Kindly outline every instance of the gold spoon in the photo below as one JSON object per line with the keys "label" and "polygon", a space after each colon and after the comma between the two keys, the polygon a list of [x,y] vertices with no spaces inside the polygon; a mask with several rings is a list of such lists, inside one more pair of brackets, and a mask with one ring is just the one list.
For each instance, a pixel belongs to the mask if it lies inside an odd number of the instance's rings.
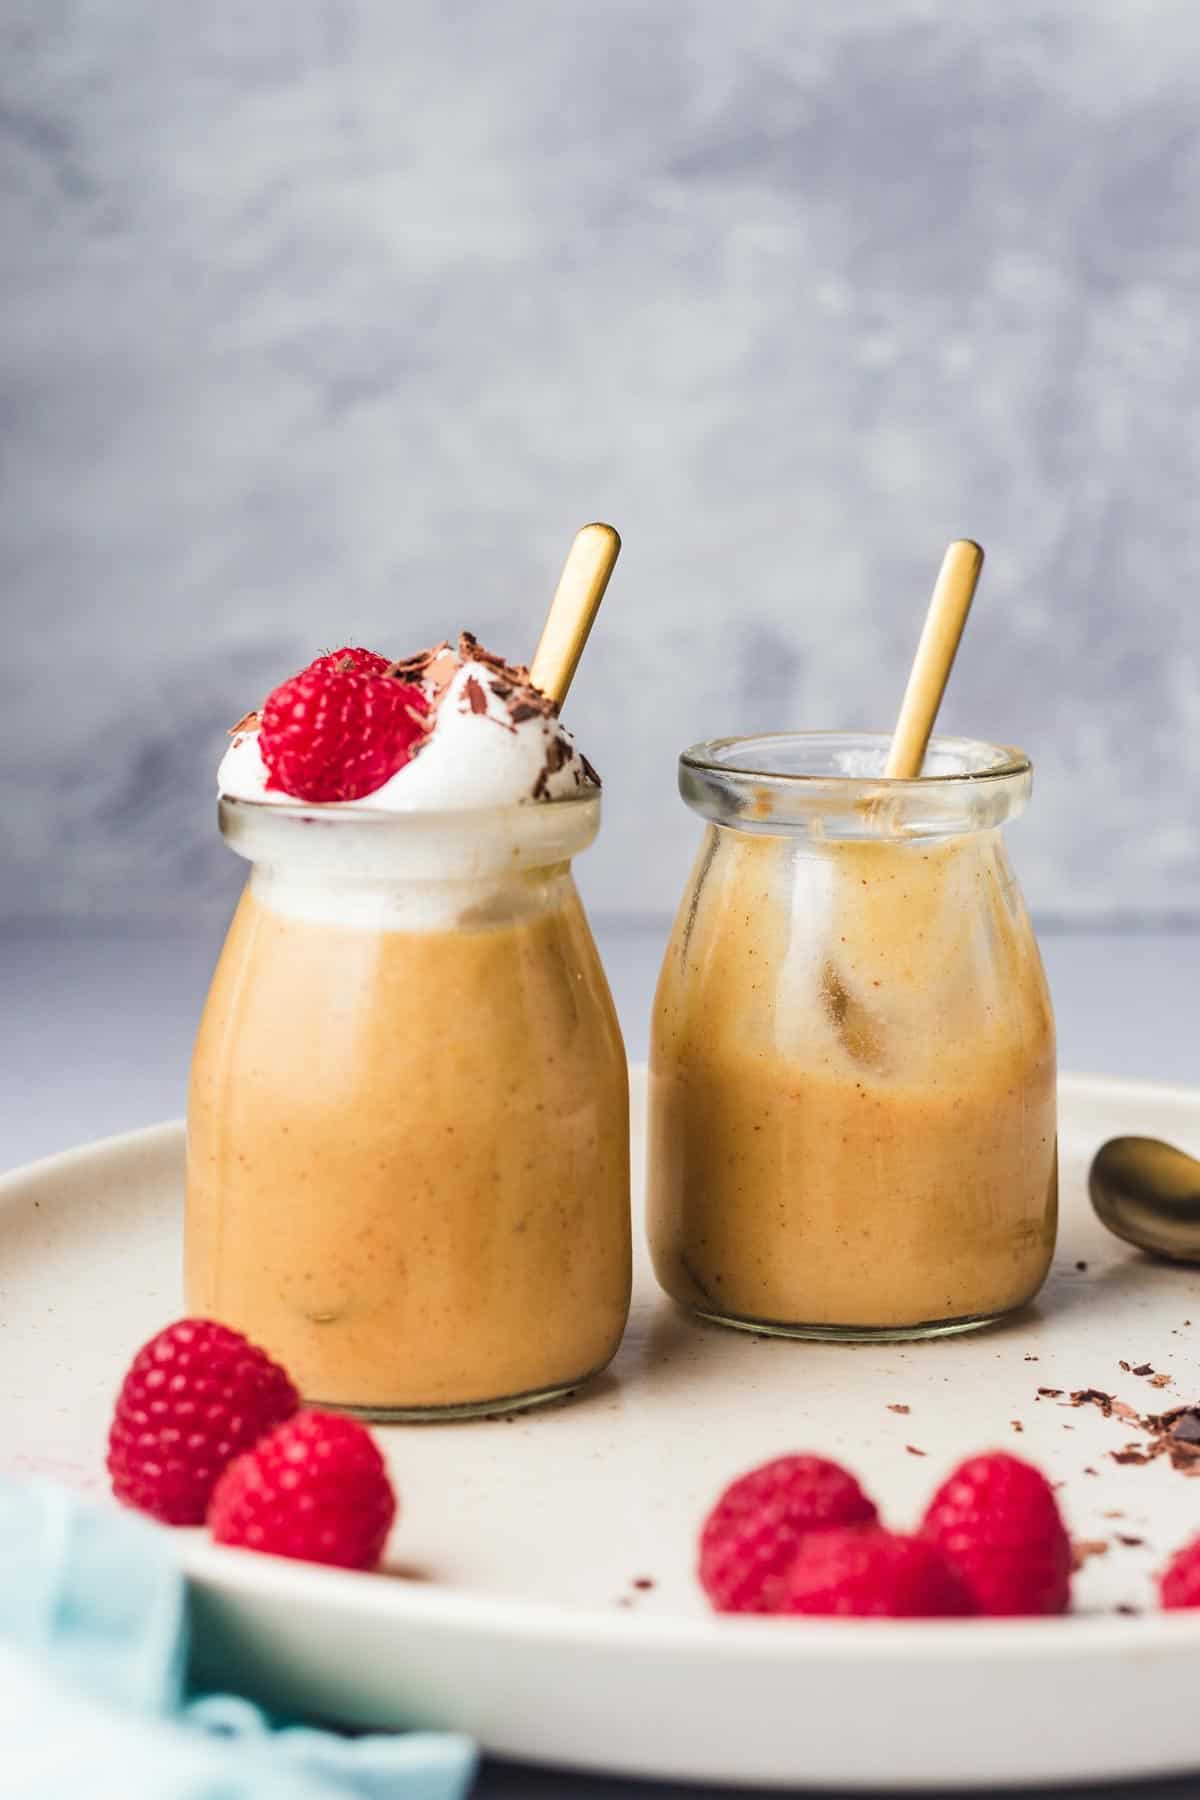
{"label": "gold spoon", "polygon": [[1093,1160],[1089,1176],[1089,1189],[1093,1208],[1104,1225],[1118,1237],[1157,1256],[1180,1262],[1200,1263],[1200,1161],[1166,1142],[1152,1138],[1125,1135],[1105,1142]]}
{"label": "gold spoon", "polygon": [[972,540],[956,540],[948,546],[937,578],[901,706],[884,773],[886,778],[913,779],[921,775],[925,755],[970,609],[984,559],[983,549]]}
{"label": "gold spoon", "polygon": [[559,711],[574,675],[621,548],[621,539],[614,528],[601,522],[584,526],[572,541],[530,669],[530,683],[554,702]]}
{"label": "gold spoon", "polygon": [[[890,779],[914,779],[920,776],[928,745],[970,609],[984,559],[983,549],[972,540],[954,540],[946,550],[931,597],[883,774]],[[832,1021],[849,1053],[858,1061],[869,1063],[879,1060],[878,1030],[869,1009],[849,991],[832,962],[826,960],[821,973],[822,995]]]}

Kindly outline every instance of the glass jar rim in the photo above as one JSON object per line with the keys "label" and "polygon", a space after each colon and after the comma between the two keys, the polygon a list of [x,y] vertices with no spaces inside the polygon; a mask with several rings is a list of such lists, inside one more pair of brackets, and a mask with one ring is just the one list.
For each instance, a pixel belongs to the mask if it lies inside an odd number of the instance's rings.
{"label": "glass jar rim", "polygon": [[472,880],[480,876],[548,867],[569,860],[592,844],[600,825],[601,797],[599,788],[583,793],[496,807],[448,811],[386,809],[219,797],[217,818],[226,845],[252,863],[263,862],[351,880]]}
{"label": "glass jar rim", "polygon": [[593,806],[601,799],[601,789],[597,786],[582,791],[507,804],[468,808],[397,808],[373,807],[359,803],[319,803],[290,798],[254,798],[220,792],[217,799],[220,810],[230,809],[230,815],[252,817],[268,814],[329,824],[333,823],[364,824],[377,829],[392,824],[436,821],[448,829],[456,824],[509,815],[519,819],[544,810]]}
{"label": "glass jar rim", "polygon": [[732,753],[752,754],[758,747],[777,746],[832,750],[841,745],[852,751],[872,752],[884,761],[892,740],[892,733],[853,731],[810,730],[722,737],[699,742],[680,753],[680,765],[701,772],[808,787],[833,785],[845,790],[875,790],[883,786],[890,793],[900,794],[906,789],[927,790],[932,782],[941,787],[1022,779],[1033,773],[1029,755],[1015,747],[958,736],[932,736],[926,756],[958,757],[966,766],[956,770],[924,773],[918,777],[887,777],[881,770],[857,772],[771,768],[765,756],[749,761],[734,761]]}
{"label": "glass jar rim", "polygon": [[678,783],[681,796],[693,810],[718,825],[754,834],[859,840],[876,839],[940,838],[993,829],[1020,814],[1032,789],[1032,762],[1021,750],[958,736],[931,738],[923,775],[915,778],[886,777],[883,772],[892,736],[886,733],[809,731],[711,739],[688,748],[679,758]]}

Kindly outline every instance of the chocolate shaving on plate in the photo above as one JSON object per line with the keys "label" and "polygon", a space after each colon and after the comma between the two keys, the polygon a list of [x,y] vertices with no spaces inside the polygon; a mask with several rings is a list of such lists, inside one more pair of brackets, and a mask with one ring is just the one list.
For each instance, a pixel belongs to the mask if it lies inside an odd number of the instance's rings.
{"label": "chocolate shaving on plate", "polygon": [[1070,1396],[1070,1404],[1075,1407],[1090,1405],[1098,1407],[1106,1418],[1112,1416],[1114,1409],[1113,1396],[1101,1390],[1092,1387],[1073,1391]]}

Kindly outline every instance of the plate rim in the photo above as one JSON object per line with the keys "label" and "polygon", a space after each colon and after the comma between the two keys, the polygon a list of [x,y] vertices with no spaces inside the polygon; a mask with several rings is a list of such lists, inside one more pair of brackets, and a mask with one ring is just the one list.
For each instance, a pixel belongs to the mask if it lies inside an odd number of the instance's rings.
{"label": "plate rim", "polygon": [[[1200,1648],[1200,1612],[1144,1612],[1130,1618],[1081,1614],[1050,1618],[886,1621],[822,1619],[786,1621],[696,1613],[637,1613],[513,1596],[481,1594],[464,1587],[437,1587],[339,1570],[211,1544],[200,1529],[156,1528],[169,1532],[188,1583],[207,1594],[276,1601],[282,1598],[413,1627],[434,1627],[583,1649],[636,1649],[685,1657],[729,1656],[773,1663],[813,1657],[878,1661],[901,1656],[927,1662],[962,1652],[968,1632],[972,1656],[1052,1661],[1062,1656],[1195,1654]],[[0,1174],[0,1203],[29,1187],[85,1172],[94,1161],[181,1150],[187,1124],[179,1117],[72,1146]],[[1123,1100],[1200,1108],[1200,1086],[1070,1072],[1058,1076],[1060,1100],[1077,1105]],[[645,1063],[630,1065],[632,1079],[645,1075]]]}

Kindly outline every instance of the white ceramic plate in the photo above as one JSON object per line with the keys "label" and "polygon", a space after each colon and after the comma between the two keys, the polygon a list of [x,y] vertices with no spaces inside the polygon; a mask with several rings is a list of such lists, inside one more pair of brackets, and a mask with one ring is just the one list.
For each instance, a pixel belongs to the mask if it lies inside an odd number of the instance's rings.
{"label": "white ceramic plate", "polygon": [[[1037,1306],[1004,1328],[920,1345],[851,1347],[761,1339],[688,1322],[660,1296],[643,1266],[628,1335],[613,1369],[570,1404],[505,1420],[381,1430],[403,1503],[387,1577],[348,1575],[211,1547],[199,1532],[175,1534],[196,1593],[199,1642],[207,1668],[283,1707],[364,1726],[456,1726],[498,1754],[615,1772],[770,1785],[909,1787],[1091,1779],[1199,1770],[1200,1615],[1119,1615],[1118,1605],[1152,1608],[1151,1576],[1171,1549],[1200,1530],[1200,1485],[1168,1465],[1118,1466],[1109,1455],[1139,1433],[1096,1410],[1036,1396],[1039,1387],[1112,1391],[1144,1413],[1200,1399],[1200,1272],[1153,1264],[1106,1235],[1089,1214],[1083,1181],[1089,1157],[1103,1137],[1133,1130],[1163,1135],[1200,1152],[1200,1093],[1076,1078],[1063,1082],[1064,1224],[1054,1274]],[[1058,1479],[1076,1537],[1108,1543],[1077,1578],[1077,1615],[1052,1621],[889,1624],[722,1619],[709,1616],[691,1577],[695,1529],[724,1481],[760,1459],[798,1448],[842,1458],[860,1474],[892,1521],[910,1522],[947,1466],[971,1450],[997,1445],[1031,1456]],[[0,1181],[0,1441],[6,1466],[51,1474],[99,1494],[110,1399],[133,1348],[178,1312],[182,1129],[171,1124],[59,1156]],[[1120,1369],[1121,1360],[1171,1376],[1165,1388]],[[645,1079],[634,1078],[637,1168]]]}

